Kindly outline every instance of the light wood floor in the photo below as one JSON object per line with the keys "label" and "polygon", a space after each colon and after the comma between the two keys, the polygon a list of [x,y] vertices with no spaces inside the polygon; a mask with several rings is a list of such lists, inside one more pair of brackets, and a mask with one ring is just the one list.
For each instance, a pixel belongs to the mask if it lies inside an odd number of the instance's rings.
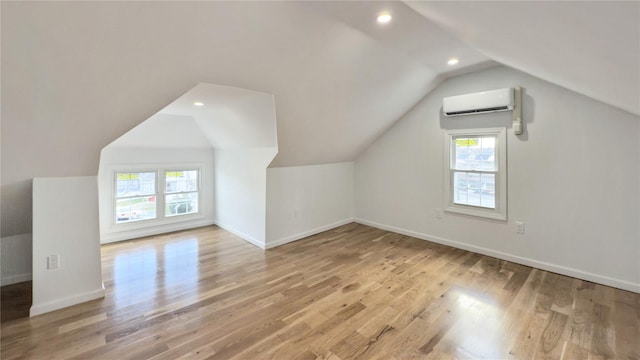
{"label": "light wood floor", "polygon": [[356,224],[351,224],[265,252],[216,227],[210,227],[103,246],[102,253],[106,298],[28,319],[13,320],[2,324],[1,359],[240,359],[520,359],[640,359],[640,295],[459,250]]}

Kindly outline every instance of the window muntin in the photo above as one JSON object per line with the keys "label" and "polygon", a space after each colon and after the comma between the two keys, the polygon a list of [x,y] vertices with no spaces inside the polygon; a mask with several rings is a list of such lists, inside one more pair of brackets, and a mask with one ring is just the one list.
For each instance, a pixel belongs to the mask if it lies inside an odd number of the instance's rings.
{"label": "window muntin", "polygon": [[197,213],[198,209],[199,174],[198,170],[179,170],[175,171],[165,171],[165,216],[168,217]]}
{"label": "window muntin", "polygon": [[495,151],[496,135],[480,136],[470,136],[462,135],[460,136],[453,136],[452,149],[451,147],[453,163],[450,170],[453,174],[453,185],[454,193],[453,202],[457,204],[481,207],[495,209],[495,175],[498,169]]}
{"label": "window muntin", "polygon": [[504,128],[493,128],[491,129],[461,130],[450,130],[446,132],[445,139],[446,148],[445,189],[445,207],[447,211],[497,219],[506,220],[506,137]]}
{"label": "window muntin", "polygon": [[150,170],[114,170],[113,204],[113,224],[118,225],[129,223],[137,223],[143,220],[152,220],[161,221],[181,215],[199,214],[200,167],[181,170],[169,170],[161,168]]}
{"label": "window muntin", "polygon": [[157,218],[156,195],[156,172],[117,172],[115,178],[116,185],[115,208],[115,219],[116,223],[122,223],[153,219]]}

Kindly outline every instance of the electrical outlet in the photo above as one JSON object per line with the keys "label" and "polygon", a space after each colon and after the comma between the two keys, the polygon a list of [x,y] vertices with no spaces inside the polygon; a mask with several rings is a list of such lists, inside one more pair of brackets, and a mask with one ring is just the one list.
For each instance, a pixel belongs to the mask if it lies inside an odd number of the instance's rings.
{"label": "electrical outlet", "polygon": [[55,269],[59,268],[59,255],[49,255],[47,258],[47,269]]}
{"label": "electrical outlet", "polygon": [[296,218],[299,216],[299,211],[298,209],[294,209],[293,213],[293,217]]}
{"label": "electrical outlet", "polygon": [[436,208],[435,211],[435,218],[438,219],[442,219],[443,215],[443,210],[440,208]]}
{"label": "electrical outlet", "polygon": [[516,233],[519,234],[524,234],[525,232],[525,224],[526,223],[517,221],[515,222],[516,226]]}

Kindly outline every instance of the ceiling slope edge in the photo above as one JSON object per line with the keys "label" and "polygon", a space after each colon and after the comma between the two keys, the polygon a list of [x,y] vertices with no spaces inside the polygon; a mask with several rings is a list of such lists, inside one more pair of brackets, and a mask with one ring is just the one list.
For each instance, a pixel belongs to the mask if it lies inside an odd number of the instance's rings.
{"label": "ceiling slope edge", "polygon": [[498,62],[541,79],[576,92],[634,115],[640,115],[640,2],[571,2],[567,3],[513,2],[424,2],[403,0],[403,2],[429,20],[479,52]]}

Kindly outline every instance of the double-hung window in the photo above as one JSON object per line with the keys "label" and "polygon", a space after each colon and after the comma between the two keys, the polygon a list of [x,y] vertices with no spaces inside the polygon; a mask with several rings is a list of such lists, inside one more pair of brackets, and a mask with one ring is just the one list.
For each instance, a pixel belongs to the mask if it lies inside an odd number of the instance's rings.
{"label": "double-hung window", "polygon": [[145,220],[160,220],[177,217],[181,215],[195,214],[199,213],[200,169],[192,169],[174,170],[157,169],[145,171],[115,171],[115,177],[114,206],[115,224],[129,223]]}
{"label": "double-hung window", "polygon": [[165,216],[169,217],[173,216],[196,213],[198,212],[198,199],[199,181],[198,170],[180,170],[176,171],[164,171],[165,185]]}
{"label": "double-hung window", "polygon": [[155,219],[157,215],[156,198],[156,172],[118,172],[116,175],[115,217],[116,217],[115,223],[122,223],[138,221],[142,220]]}
{"label": "double-hung window", "polygon": [[488,129],[456,130],[448,130],[445,134],[445,210],[452,212],[501,220],[507,220],[506,181],[506,128],[490,128]]}

